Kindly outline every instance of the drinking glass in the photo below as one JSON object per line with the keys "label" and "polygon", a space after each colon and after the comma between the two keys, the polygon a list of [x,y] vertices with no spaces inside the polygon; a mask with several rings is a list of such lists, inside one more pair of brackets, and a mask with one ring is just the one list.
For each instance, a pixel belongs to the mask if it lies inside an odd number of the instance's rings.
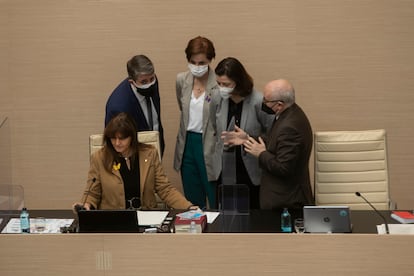
{"label": "drinking glass", "polygon": [[294,224],[295,232],[298,233],[304,233],[305,229],[304,225],[304,221],[303,218],[298,218],[294,220]]}
{"label": "drinking glass", "polygon": [[35,218],[35,232],[38,233],[43,233],[46,229],[46,219],[43,217],[39,217]]}

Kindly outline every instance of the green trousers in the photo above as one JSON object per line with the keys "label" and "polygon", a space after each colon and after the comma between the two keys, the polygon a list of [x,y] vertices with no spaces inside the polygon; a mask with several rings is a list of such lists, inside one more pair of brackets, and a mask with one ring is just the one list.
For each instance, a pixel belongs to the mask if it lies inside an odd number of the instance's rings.
{"label": "green trousers", "polygon": [[216,183],[208,181],[204,158],[202,138],[202,133],[187,132],[186,141],[181,168],[181,176],[185,197],[194,204],[202,208],[206,208],[206,197],[208,200],[210,208],[216,208]]}

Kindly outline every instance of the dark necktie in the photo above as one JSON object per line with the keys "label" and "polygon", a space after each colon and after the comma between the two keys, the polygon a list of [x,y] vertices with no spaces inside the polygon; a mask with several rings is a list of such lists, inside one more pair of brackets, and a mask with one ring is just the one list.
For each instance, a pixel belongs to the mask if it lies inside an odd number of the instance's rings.
{"label": "dark necktie", "polygon": [[145,96],[146,101],[147,105],[148,118],[149,130],[153,130],[153,125],[152,108],[151,97],[147,96]]}

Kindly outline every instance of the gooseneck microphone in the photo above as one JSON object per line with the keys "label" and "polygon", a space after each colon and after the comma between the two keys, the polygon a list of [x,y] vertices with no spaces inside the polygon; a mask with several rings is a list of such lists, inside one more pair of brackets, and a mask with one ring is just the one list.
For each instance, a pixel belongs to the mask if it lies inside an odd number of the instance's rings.
{"label": "gooseneck microphone", "polygon": [[85,198],[81,206],[80,204],[75,205],[75,209],[77,213],[79,211],[82,210],[86,210],[85,207],[84,207],[88,197],[90,193],[90,190],[93,184],[94,184],[96,180],[95,176],[92,180],[92,181],[88,187],[88,190],[87,190]]}
{"label": "gooseneck microphone", "polygon": [[383,219],[385,226],[386,230],[386,234],[389,234],[389,229],[388,224],[385,218],[371,203],[359,192],[355,192],[355,195],[362,198],[368,205],[369,203],[369,206]]}

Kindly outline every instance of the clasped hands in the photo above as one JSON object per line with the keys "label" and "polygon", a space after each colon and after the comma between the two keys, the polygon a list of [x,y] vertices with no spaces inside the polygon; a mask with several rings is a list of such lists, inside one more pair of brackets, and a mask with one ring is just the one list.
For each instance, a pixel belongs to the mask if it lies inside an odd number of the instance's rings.
{"label": "clasped hands", "polygon": [[234,131],[223,131],[221,134],[221,138],[225,146],[232,146],[243,145],[246,152],[253,155],[253,156],[257,157],[264,151],[266,151],[266,146],[262,138],[259,136],[257,141],[253,138],[248,135],[244,130],[236,126]]}

